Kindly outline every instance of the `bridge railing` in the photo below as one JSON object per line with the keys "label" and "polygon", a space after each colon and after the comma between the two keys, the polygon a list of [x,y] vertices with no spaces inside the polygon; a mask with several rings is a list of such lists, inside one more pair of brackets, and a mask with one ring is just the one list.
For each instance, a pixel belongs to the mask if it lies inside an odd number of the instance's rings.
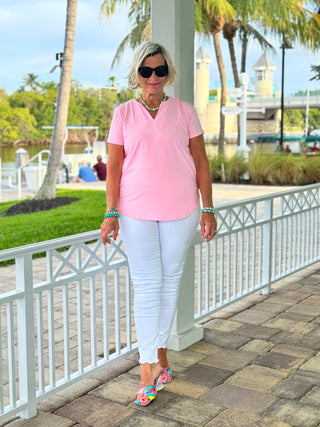
{"label": "bridge railing", "polygon": [[[304,94],[295,96],[291,95],[289,96],[284,96],[284,103],[286,106],[295,105],[305,105],[309,104],[310,105],[315,104],[320,105],[320,94],[309,96],[309,98]],[[257,105],[257,104],[262,105],[274,105],[279,106],[281,102],[280,96],[266,97],[256,96],[250,97],[249,95],[248,100],[248,105],[252,104]]]}
{"label": "bridge railing", "polygon": [[[296,105],[306,106],[307,104],[312,105],[320,105],[320,94],[310,95],[308,98],[306,94],[302,94],[300,95],[293,95],[287,96],[289,95],[284,96],[284,105],[287,106],[298,106]],[[275,95],[271,97],[253,96],[248,95],[247,102],[248,106],[252,105],[257,106],[257,105],[262,106],[280,106],[281,100],[280,95]],[[209,96],[209,103],[215,103],[219,102],[219,98],[216,96]],[[236,98],[230,97],[228,102],[236,103],[238,102]]]}
{"label": "bridge railing", "polygon": [[[127,258],[121,239],[110,246],[102,245],[99,230],[26,246],[0,251],[0,262],[11,261],[15,263],[0,268],[1,281],[0,310],[0,421],[18,413],[23,419],[35,416],[37,403],[111,363],[137,350],[133,319],[132,296]],[[275,194],[227,204],[217,207],[218,235],[209,243],[204,243],[199,232],[196,233],[188,251],[177,311],[170,340],[170,348],[179,350],[200,339],[203,333],[202,327],[196,324],[216,311],[257,291],[268,292],[272,283],[320,260],[320,242],[318,238],[320,223],[320,183]]]}

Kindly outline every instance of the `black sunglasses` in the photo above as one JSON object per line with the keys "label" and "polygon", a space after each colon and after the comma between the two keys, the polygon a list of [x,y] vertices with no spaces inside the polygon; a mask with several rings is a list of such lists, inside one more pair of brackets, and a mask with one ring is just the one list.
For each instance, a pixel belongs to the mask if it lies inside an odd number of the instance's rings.
{"label": "black sunglasses", "polygon": [[163,77],[167,75],[168,73],[168,66],[166,65],[160,65],[155,68],[147,67],[139,67],[138,70],[140,74],[143,78],[150,78],[154,70],[156,76],[161,77]]}

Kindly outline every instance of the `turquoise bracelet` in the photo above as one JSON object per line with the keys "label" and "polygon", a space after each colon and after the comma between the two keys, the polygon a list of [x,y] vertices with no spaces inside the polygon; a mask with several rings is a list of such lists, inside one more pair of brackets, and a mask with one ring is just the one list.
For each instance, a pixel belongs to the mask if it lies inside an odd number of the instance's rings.
{"label": "turquoise bracelet", "polygon": [[112,212],[105,214],[104,218],[107,219],[105,218],[111,217],[115,217],[119,218],[120,216],[118,212]]}
{"label": "turquoise bracelet", "polygon": [[120,216],[117,208],[111,208],[107,210],[105,215],[104,217],[105,219],[109,217],[115,217],[119,218],[119,216]]}
{"label": "turquoise bracelet", "polygon": [[202,213],[208,212],[211,213],[215,213],[215,209],[211,207],[203,207],[201,210]]}

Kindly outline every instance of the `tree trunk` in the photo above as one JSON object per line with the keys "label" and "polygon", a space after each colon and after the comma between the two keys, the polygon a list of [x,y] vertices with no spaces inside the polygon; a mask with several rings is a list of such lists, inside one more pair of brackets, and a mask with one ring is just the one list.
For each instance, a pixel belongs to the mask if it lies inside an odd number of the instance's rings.
{"label": "tree trunk", "polygon": [[248,38],[247,34],[244,34],[243,36],[242,43],[242,47],[241,64],[241,73],[245,73],[246,71],[246,60],[247,52]]}
{"label": "tree trunk", "polygon": [[240,87],[240,83],[238,71],[236,58],[234,46],[233,38],[228,38],[228,44],[230,55],[231,62],[234,79],[235,87]]}
{"label": "tree trunk", "polygon": [[57,98],[57,103],[53,133],[50,148],[50,152],[47,170],[42,186],[34,197],[34,199],[51,199],[56,197],[56,185],[61,159],[63,143],[65,137],[66,131],[72,76],[73,55],[75,34],[77,7],[77,0],[68,0],[66,22],[65,41],[59,88]]}
{"label": "tree trunk", "polygon": [[[233,38],[228,38],[228,43],[231,61],[234,79],[235,88],[236,87],[240,87],[239,73],[238,72],[237,64],[234,46]],[[240,143],[240,116],[238,113],[237,118],[237,144],[239,147]],[[238,105],[239,107],[239,102]]]}
{"label": "tree trunk", "polygon": [[221,91],[220,114],[220,125],[218,145],[218,149],[220,154],[224,153],[225,126],[225,117],[222,113],[222,107],[226,105],[227,93],[227,84],[226,73],[222,55],[220,41],[220,32],[213,32],[212,34],[213,36],[215,51],[221,82]]}

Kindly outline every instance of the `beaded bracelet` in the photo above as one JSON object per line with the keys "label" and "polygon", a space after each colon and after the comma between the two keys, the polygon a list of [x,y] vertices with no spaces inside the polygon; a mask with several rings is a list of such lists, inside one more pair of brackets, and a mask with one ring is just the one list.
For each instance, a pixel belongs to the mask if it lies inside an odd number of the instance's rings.
{"label": "beaded bracelet", "polygon": [[213,213],[215,213],[215,209],[212,207],[203,207],[201,210],[202,213],[208,212]]}
{"label": "beaded bracelet", "polygon": [[105,218],[111,217],[115,217],[119,218],[120,217],[119,213],[113,212],[115,213],[111,213],[105,214],[104,218],[107,219]]}
{"label": "beaded bracelet", "polygon": [[107,210],[105,215],[104,217],[105,219],[109,217],[115,217],[119,218],[119,216],[120,216],[117,208],[111,208],[109,211],[109,209]]}

